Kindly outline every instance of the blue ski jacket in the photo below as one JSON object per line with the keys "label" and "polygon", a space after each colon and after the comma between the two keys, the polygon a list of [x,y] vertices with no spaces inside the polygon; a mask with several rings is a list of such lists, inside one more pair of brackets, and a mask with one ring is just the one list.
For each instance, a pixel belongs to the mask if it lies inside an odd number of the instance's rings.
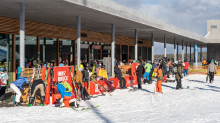
{"label": "blue ski jacket", "polygon": [[26,78],[22,76],[20,78],[13,82],[12,83],[16,86],[22,90],[23,90],[25,89],[21,86],[25,83],[29,83],[28,82],[27,78]]}

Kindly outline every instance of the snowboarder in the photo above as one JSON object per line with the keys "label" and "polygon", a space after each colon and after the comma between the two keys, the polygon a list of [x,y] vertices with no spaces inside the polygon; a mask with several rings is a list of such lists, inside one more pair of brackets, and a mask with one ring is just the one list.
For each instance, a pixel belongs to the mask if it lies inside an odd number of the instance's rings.
{"label": "snowboarder", "polygon": [[148,82],[150,80],[149,77],[152,67],[152,66],[149,62],[148,60],[144,67],[145,71],[143,78],[147,77]]}
{"label": "snowboarder", "polygon": [[141,66],[139,62],[138,65],[136,72],[137,72],[137,79],[138,85],[138,89],[142,89],[141,82],[141,80],[143,68],[142,64]]}
{"label": "snowboarder", "polygon": [[60,103],[60,107],[65,107],[65,106],[64,102],[63,104],[64,96],[71,97],[72,88],[68,82],[60,82],[57,86],[57,90],[61,95]]}
{"label": "snowboarder", "polygon": [[76,72],[76,76],[75,74],[74,79],[81,92],[81,95],[82,99],[86,100],[85,96],[86,97],[88,98],[86,99],[90,99],[93,97],[91,96],[90,96],[86,90],[83,85],[83,80],[82,82],[83,75],[81,71],[82,71],[82,68],[81,68]]}
{"label": "snowboarder", "polygon": [[34,97],[37,95],[35,95],[38,89],[40,90],[41,100],[41,106],[44,106],[45,94],[45,87],[44,82],[40,79],[33,81],[33,83],[31,87],[31,94],[28,105],[27,106],[31,107],[34,100]]}
{"label": "snowboarder", "polygon": [[103,79],[109,88],[109,89],[112,93],[115,89],[110,83],[108,80],[108,76],[106,70],[105,65],[102,65],[101,69],[99,71],[98,76],[103,78]]}
{"label": "snowboarder", "polygon": [[214,80],[214,73],[216,73],[216,65],[214,64],[214,60],[211,60],[211,62],[208,67],[208,73],[210,78],[210,82],[211,84]]}
{"label": "snowboarder", "polygon": [[16,97],[14,105],[17,106],[21,106],[20,100],[21,94],[20,88],[22,90],[26,89],[22,87],[23,84],[28,83],[28,79],[22,76],[20,78],[10,84],[10,88],[16,93]]}
{"label": "snowboarder", "polygon": [[126,86],[126,82],[125,78],[122,77],[121,69],[117,66],[119,66],[119,63],[116,63],[116,66],[114,67],[115,77],[119,79],[120,83],[120,88],[122,89],[126,89],[127,87]]}
{"label": "snowboarder", "polygon": [[162,93],[162,89],[161,84],[163,80],[163,76],[162,65],[160,65],[158,70],[157,71],[157,76],[158,74],[157,79],[156,88],[156,92],[163,94]]}
{"label": "snowboarder", "polygon": [[177,66],[177,73],[176,71],[175,77],[177,82],[176,89],[182,89],[182,85],[181,80],[183,78],[182,71],[182,65],[180,59]]}

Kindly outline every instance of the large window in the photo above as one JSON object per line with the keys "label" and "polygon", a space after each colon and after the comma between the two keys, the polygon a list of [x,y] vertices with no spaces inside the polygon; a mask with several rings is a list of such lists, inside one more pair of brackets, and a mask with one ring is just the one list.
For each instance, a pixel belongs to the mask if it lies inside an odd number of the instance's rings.
{"label": "large window", "polygon": [[129,46],[129,59],[130,59],[134,60],[135,58],[135,47],[133,46]]}

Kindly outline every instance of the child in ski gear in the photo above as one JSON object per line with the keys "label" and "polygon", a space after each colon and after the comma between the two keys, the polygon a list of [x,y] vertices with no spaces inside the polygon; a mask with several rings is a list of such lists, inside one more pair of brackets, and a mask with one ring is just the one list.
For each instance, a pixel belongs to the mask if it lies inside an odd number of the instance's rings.
{"label": "child in ski gear", "polygon": [[108,80],[108,76],[105,68],[105,65],[102,65],[102,67],[99,71],[98,76],[103,78],[103,79],[109,88],[112,93],[115,89],[110,83]]}
{"label": "child in ski gear", "polygon": [[181,61],[179,61],[177,67],[177,74],[176,72],[175,77],[177,82],[176,89],[182,89],[182,85],[181,80],[183,78],[182,71],[182,66]]}
{"label": "child in ski gear", "polygon": [[122,89],[126,89],[127,87],[126,86],[126,82],[125,78],[122,77],[121,69],[119,67],[119,63],[116,63],[116,66],[114,68],[115,77],[119,79],[120,83],[120,88]]}
{"label": "child in ski gear", "polygon": [[22,90],[26,89],[22,87],[23,84],[28,83],[28,79],[22,76],[20,78],[10,84],[10,88],[16,93],[15,106],[21,106],[20,100],[21,94],[20,88]]}
{"label": "child in ski gear", "polygon": [[31,87],[31,96],[30,97],[28,106],[30,106],[31,107],[34,100],[35,95],[38,89],[40,90],[41,100],[41,106],[44,106],[45,94],[45,87],[44,82],[40,79],[33,81],[33,83]]}
{"label": "child in ski gear", "polygon": [[3,72],[0,72],[0,103],[4,100],[4,96],[6,88],[8,77],[7,73]]}
{"label": "child in ski gear", "polygon": [[81,95],[82,99],[85,99],[86,96],[89,100],[90,99],[92,98],[92,95],[91,97],[83,86],[84,85],[82,80],[83,74],[81,73],[82,69],[79,69],[76,73],[75,77],[74,75],[74,79],[76,83],[76,84],[79,88],[81,92]]}
{"label": "child in ski gear", "polygon": [[72,87],[68,84],[70,83],[64,82],[60,82],[57,86],[57,90],[61,95],[60,104],[61,102],[61,107],[65,107],[65,106],[64,102],[63,104],[64,96],[72,97],[71,96]]}
{"label": "child in ski gear", "polygon": [[142,64],[141,66],[139,62],[138,65],[136,72],[137,72],[137,79],[138,85],[138,89],[142,89],[141,82],[141,80],[143,68]]}
{"label": "child in ski gear", "polygon": [[147,80],[149,80],[149,76],[152,68],[152,66],[149,62],[148,60],[144,67],[145,71],[143,78],[147,77]]}
{"label": "child in ski gear", "polygon": [[189,64],[185,59],[184,64],[184,78],[187,74],[188,76],[188,70]]}
{"label": "child in ski gear", "polygon": [[211,84],[214,80],[214,73],[216,73],[216,65],[214,64],[214,60],[211,60],[211,62],[208,67],[208,73],[210,77],[210,82]]}
{"label": "child in ski gear", "polygon": [[162,89],[161,84],[163,80],[163,74],[162,69],[162,65],[160,65],[159,69],[157,71],[157,76],[158,74],[156,88],[156,92],[161,93],[162,93]]}

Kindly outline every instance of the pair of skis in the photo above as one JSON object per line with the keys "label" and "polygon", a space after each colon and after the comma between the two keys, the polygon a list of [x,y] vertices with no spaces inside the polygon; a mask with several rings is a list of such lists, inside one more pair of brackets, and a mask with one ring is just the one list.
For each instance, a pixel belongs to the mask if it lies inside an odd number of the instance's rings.
{"label": "pair of skis", "polygon": [[92,77],[92,81],[94,84],[98,84],[100,88],[101,88],[111,96],[112,96],[111,93],[110,93],[100,84]]}

